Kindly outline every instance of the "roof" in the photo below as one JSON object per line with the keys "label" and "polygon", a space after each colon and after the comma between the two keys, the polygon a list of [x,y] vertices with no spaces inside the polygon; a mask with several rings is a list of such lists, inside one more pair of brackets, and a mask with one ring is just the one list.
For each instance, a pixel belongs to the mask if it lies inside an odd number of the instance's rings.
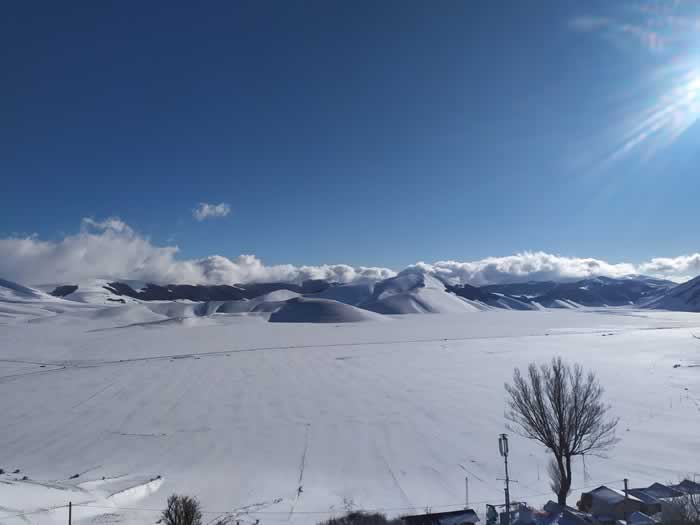
{"label": "roof", "polygon": [[630,489],[629,494],[641,500],[643,503],[652,504],[660,503],[658,499],[654,496],[646,492],[646,489],[636,488],[638,489]]}
{"label": "roof", "polygon": [[638,488],[632,489],[628,492],[645,503],[652,504],[660,504],[665,499],[680,497],[687,494],[700,494],[700,484],[686,479],[679,483],[674,485],[665,485],[660,483],[656,483],[646,488]]}
{"label": "roof", "polygon": [[686,494],[700,494],[700,484],[686,479],[679,483],[675,485],[670,485],[669,487],[675,490],[680,491]]}
{"label": "roof", "polygon": [[655,483],[643,490],[646,493],[654,497],[661,499],[679,497],[684,495],[684,492],[676,489],[669,486],[664,485],[660,483]]}
{"label": "roof", "polygon": [[465,509],[454,511],[403,516],[401,519],[412,525],[423,525],[427,524],[434,525],[461,525],[465,523],[474,524],[480,521],[475,511],[471,509]]}
{"label": "roof", "polygon": [[[601,486],[587,493],[597,499],[601,500],[610,505],[615,505],[624,501],[625,499],[625,493],[617,489],[610,488],[606,486]],[[627,499],[638,502],[643,502],[639,498],[633,495],[628,491]]]}
{"label": "roof", "polygon": [[568,506],[564,506],[550,500],[543,508],[544,512],[533,513],[536,525],[589,525],[594,522],[591,515],[577,510]]}
{"label": "roof", "polygon": [[644,513],[640,512],[633,512],[629,517],[627,521],[629,525],[656,525],[656,520]]}

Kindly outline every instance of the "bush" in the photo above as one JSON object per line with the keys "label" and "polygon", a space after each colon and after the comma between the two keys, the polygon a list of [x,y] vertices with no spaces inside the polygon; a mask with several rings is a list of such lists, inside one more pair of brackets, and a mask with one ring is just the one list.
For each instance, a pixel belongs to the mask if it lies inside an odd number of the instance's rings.
{"label": "bush", "polygon": [[402,523],[402,521],[398,519],[388,520],[384,514],[378,513],[372,513],[361,511],[353,511],[341,517],[337,518],[334,517],[320,523],[317,525],[397,525]]}
{"label": "bush", "polygon": [[168,498],[167,507],[162,513],[161,520],[164,525],[201,525],[202,521],[202,514],[198,500],[193,497],[173,494]]}

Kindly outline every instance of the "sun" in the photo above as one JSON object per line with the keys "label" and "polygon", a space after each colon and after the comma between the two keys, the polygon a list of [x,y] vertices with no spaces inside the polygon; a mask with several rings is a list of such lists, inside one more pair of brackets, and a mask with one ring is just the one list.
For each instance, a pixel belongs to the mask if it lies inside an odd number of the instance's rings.
{"label": "sun", "polygon": [[693,73],[690,77],[687,83],[686,88],[687,93],[694,98],[700,93],[700,73]]}

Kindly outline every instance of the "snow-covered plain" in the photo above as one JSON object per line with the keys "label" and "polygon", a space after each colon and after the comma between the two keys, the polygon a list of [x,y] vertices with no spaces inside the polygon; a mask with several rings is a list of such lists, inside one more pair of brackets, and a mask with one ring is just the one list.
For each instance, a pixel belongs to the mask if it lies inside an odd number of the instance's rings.
{"label": "snow-covered plain", "polygon": [[[155,523],[168,495],[174,492],[198,496],[205,512],[205,523],[223,515],[263,523],[313,523],[352,508],[381,509],[393,515],[425,509],[452,510],[464,505],[464,477],[468,475],[470,503],[481,513],[485,503],[502,501],[502,459],[498,454],[497,435],[505,430],[503,383],[511,378],[513,368],[561,355],[597,372],[619,422],[620,442],[607,459],[591,457],[577,467],[573,503],[581,489],[605,482],[619,488],[624,477],[636,487],[700,472],[700,344],[700,314],[625,309],[516,311],[503,310],[383,316],[354,323],[269,323],[270,312],[197,316],[197,304],[86,305],[17,290],[0,297],[0,469],[0,523],[66,523],[68,500],[76,523]],[[537,444],[511,434],[512,499],[538,504],[551,498],[546,473],[547,456]]]}

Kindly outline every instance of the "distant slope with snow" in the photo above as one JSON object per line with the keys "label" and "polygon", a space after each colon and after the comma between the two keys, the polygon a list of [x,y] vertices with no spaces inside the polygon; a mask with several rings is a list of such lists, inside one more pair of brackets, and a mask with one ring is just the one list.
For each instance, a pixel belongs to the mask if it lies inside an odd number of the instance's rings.
{"label": "distant slope with snow", "polygon": [[299,294],[317,294],[329,287],[329,283],[323,280],[307,280],[300,284],[283,282],[258,283],[223,285],[204,285],[174,284],[162,285],[140,281],[94,279],[84,282],[40,285],[41,290],[52,295],[79,302],[102,304],[109,302],[158,301],[170,301],[185,300],[202,302],[209,301],[237,301],[259,297],[277,291],[287,291]]}
{"label": "distant slope with snow", "polygon": [[[160,285],[138,281],[111,281],[95,279],[87,282],[39,285],[41,291],[72,301],[93,304],[128,303],[143,301],[178,301],[183,300],[201,302],[216,301],[228,303],[220,308],[220,312],[235,313],[251,312],[255,308],[269,312],[276,308],[272,305],[259,306],[260,302],[246,304],[245,300],[252,300],[276,292],[286,292],[316,298],[333,300],[383,314],[440,313],[494,309],[529,310],[543,308],[562,308],[632,306],[648,304],[662,296],[676,284],[669,281],[638,275],[615,279],[599,277],[572,282],[539,282],[511,283],[479,287],[463,284],[443,283],[439,278],[414,268],[385,280],[356,282],[344,284],[328,282],[323,280],[308,280],[300,284],[279,282],[220,285],[198,285],[180,284]],[[276,302],[266,298],[265,303]]]}
{"label": "distant slope with snow", "polygon": [[455,313],[471,311],[478,311],[477,307],[451,293],[448,293],[444,284],[433,276],[418,272],[413,271],[402,273],[395,277],[387,279],[376,284],[371,298],[358,305],[362,308],[382,314],[442,313]]}
{"label": "distant slope with snow", "polygon": [[372,297],[376,282],[362,282],[360,283],[338,284],[332,284],[323,291],[316,294],[310,295],[310,297],[315,297],[334,300],[351,305],[356,306],[368,300]]}
{"label": "distant slope with snow", "polygon": [[670,281],[643,276],[631,276],[624,278],[597,277],[571,282],[541,282],[517,283],[485,286],[479,290],[483,292],[500,293],[520,301],[534,303],[550,308],[628,306],[641,304],[664,293],[676,284]]}
{"label": "distant slope with snow", "polygon": [[662,295],[647,303],[647,308],[672,310],[677,311],[700,312],[700,276],[696,278],[672,288]]}
{"label": "distant slope with snow", "polygon": [[503,294],[484,291],[484,289],[466,284],[465,285],[447,286],[447,290],[464,299],[471,303],[477,301],[478,303],[492,307],[513,310],[531,310],[536,308],[526,300],[520,299]]}
{"label": "distant slope with snow", "polygon": [[294,323],[347,323],[369,321],[377,321],[386,320],[381,315],[333,300],[302,297],[298,297],[284,302],[281,307],[272,313],[270,317],[270,322]]}
{"label": "distant slope with snow", "polygon": [[27,287],[17,283],[0,278],[0,300],[5,301],[32,301],[50,299],[47,295],[41,291],[36,289]]}

